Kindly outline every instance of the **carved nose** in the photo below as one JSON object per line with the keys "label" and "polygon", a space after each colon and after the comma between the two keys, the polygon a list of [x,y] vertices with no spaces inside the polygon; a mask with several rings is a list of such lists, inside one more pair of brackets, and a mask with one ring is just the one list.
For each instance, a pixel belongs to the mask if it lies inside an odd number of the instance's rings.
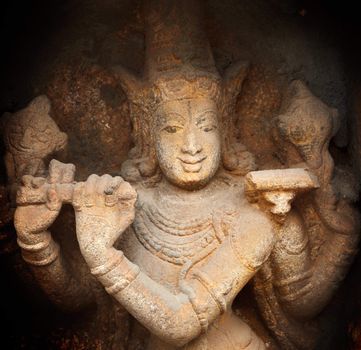
{"label": "carved nose", "polygon": [[193,156],[202,151],[202,146],[197,142],[196,141],[194,135],[191,133],[189,133],[186,137],[186,139],[181,149],[183,153],[185,153],[189,154]]}

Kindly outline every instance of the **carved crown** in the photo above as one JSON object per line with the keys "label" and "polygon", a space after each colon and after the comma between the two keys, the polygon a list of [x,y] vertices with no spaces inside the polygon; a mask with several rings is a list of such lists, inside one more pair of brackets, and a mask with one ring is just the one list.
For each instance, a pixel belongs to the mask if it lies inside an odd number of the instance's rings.
{"label": "carved crown", "polygon": [[[157,167],[152,133],[154,112],[164,102],[189,98],[205,97],[214,100],[219,110],[219,116],[223,145],[223,165],[228,170],[244,173],[254,168],[254,161],[243,145],[234,145],[236,141],[234,133],[234,118],[236,101],[247,73],[248,64],[243,62],[237,62],[229,67],[221,77],[215,65],[210,46],[202,26],[202,13],[200,3],[189,1],[171,2],[157,1],[157,12],[154,5],[145,11],[145,34],[146,52],[144,76],[140,78],[120,66],[114,68],[130,104],[130,116],[133,126],[133,137],[135,146],[130,153],[130,159],[125,165],[134,164],[138,169],[141,176],[153,176]],[[134,178],[134,166],[130,177]],[[190,6],[186,10],[183,6]],[[159,5],[164,2],[163,8]]]}

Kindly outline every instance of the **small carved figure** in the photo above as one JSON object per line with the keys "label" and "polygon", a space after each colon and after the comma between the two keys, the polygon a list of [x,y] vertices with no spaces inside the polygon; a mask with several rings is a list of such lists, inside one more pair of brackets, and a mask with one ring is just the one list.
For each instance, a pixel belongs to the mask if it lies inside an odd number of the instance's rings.
{"label": "small carved figure", "polygon": [[[9,113],[5,113],[2,117],[3,129],[3,137],[6,149],[5,162],[7,173],[8,183],[11,188],[11,193],[15,192],[19,181],[23,175],[42,176],[46,175],[46,161],[56,152],[64,149],[67,143],[67,135],[59,130],[59,128],[50,116],[51,104],[49,99],[44,95],[36,98],[25,108],[13,114]],[[14,194],[10,195],[14,200]]]}
{"label": "small carved figure", "polygon": [[84,182],[74,182],[75,166],[51,160],[48,177],[22,176],[23,186],[18,190],[15,224],[24,259],[32,266],[34,274],[49,297],[61,305],[82,306],[93,299],[92,290],[77,282],[60,249],[48,230],[58,215],[62,203],[71,203],[75,210],[76,232],[80,250],[92,274],[106,291],[141,325],[151,333],[145,347],[150,350],[190,349],[266,349],[265,340],[243,320],[233,313],[232,304],[239,292],[253,279],[260,313],[282,349],[309,349],[314,346],[316,337],[314,320],[328,302],[344,276],[355,252],[357,241],[356,215],[348,204],[336,197],[332,184],[333,162],[328,150],[329,141],[336,128],[334,112],[310,93],[302,83],[294,82],[276,124],[277,141],[285,148],[284,169],[255,171],[255,158],[235,137],[233,122],[237,98],[241,91],[248,64],[237,63],[228,68],[222,78],[216,69],[209,45],[202,30],[199,4],[190,0],[175,2],[157,0],[146,3],[146,66],[144,78],[139,78],[119,66],[115,71],[129,100],[135,145],[122,167],[122,177],[92,175]]}
{"label": "small carved figure", "polygon": [[303,82],[293,81],[290,86],[285,98],[280,114],[276,119],[276,138],[280,146],[284,164],[288,167],[303,166],[317,176],[319,183],[319,188],[309,195],[304,196],[294,202],[293,208],[286,221],[279,229],[279,238],[269,260],[255,279],[255,289],[259,308],[274,335],[285,349],[307,349],[314,348],[318,339],[316,335],[319,330],[317,324],[317,317],[329,302],[345,276],[356,252],[359,239],[358,230],[358,214],[346,200],[336,193],[333,183],[334,163],[328,149],[331,138],[338,130],[337,111],[327,106],[310,92]]}

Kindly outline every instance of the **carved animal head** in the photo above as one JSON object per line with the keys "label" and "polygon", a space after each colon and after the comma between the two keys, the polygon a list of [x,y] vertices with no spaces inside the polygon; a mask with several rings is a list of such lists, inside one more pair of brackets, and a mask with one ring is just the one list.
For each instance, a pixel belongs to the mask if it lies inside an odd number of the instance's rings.
{"label": "carved animal head", "polygon": [[16,177],[24,175],[20,169],[24,169],[29,168],[28,164],[44,160],[55,152],[64,149],[67,143],[67,135],[60,131],[53,119],[49,115],[51,107],[49,99],[45,96],[39,96],[32,101],[27,107],[13,114],[7,113],[3,116],[4,129],[4,141],[7,152],[12,156],[13,165],[15,169]]}
{"label": "carved animal head", "polygon": [[281,114],[276,118],[276,125],[281,139],[287,143],[282,146],[292,145],[297,151],[301,157],[311,168],[316,169],[322,165],[322,159],[323,155],[327,150],[330,139],[337,132],[338,126],[338,114],[336,109],[330,108],[319,99],[313,95],[305,85],[300,81],[295,81],[291,83],[281,110]]}

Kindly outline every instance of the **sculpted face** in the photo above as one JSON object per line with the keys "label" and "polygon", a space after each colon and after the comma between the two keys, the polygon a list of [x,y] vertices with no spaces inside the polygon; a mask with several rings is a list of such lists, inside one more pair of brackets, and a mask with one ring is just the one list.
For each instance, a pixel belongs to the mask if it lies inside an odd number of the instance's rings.
{"label": "sculpted face", "polygon": [[156,126],[155,131],[156,147],[156,151],[160,168],[167,179],[174,184],[186,189],[195,189],[207,184],[214,175],[219,167],[221,150],[217,116],[217,109],[215,104],[212,100],[204,98],[198,98],[196,99],[185,99],[166,102],[159,107],[156,113]]}

